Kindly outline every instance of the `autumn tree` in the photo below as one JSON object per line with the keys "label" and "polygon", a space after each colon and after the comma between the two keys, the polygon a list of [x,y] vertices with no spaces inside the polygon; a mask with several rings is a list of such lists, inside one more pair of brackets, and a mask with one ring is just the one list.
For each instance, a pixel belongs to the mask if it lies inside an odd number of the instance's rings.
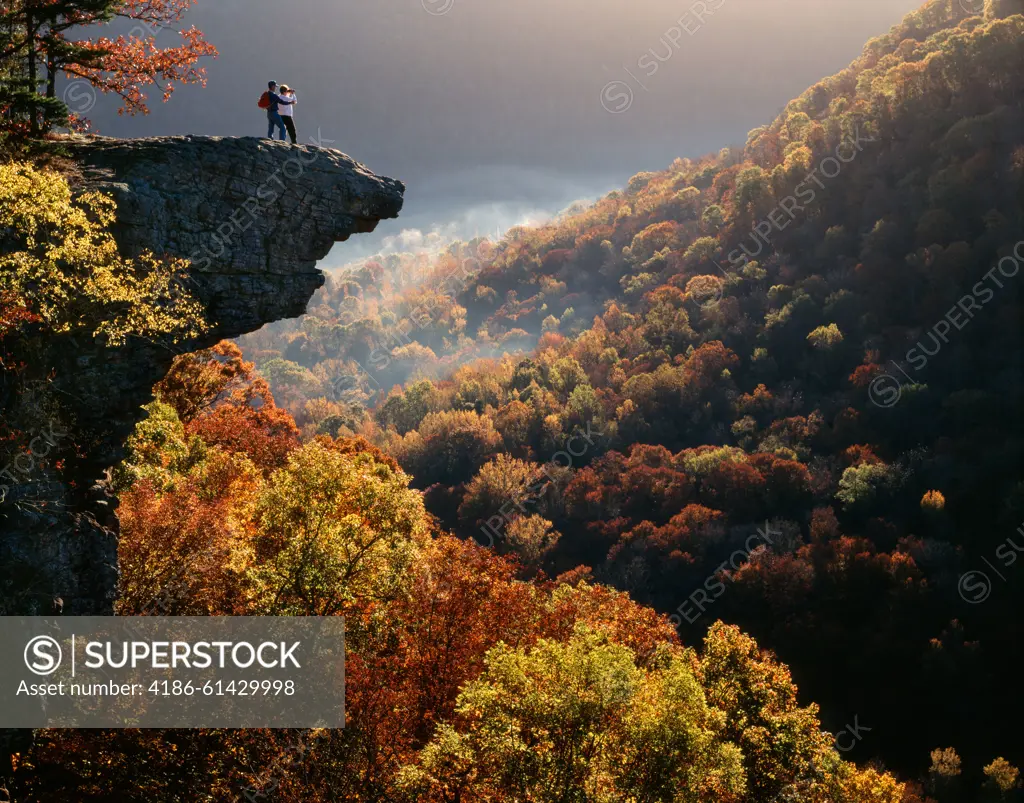
{"label": "autumn tree", "polygon": [[426,538],[428,530],[421,497],[408,489],[408,477],[364,451],[350,454],[333,447],[332,441],[316,439],[291,453],[285,467],[275,472],[260,492],[253,509],[255,531],[249,548],[238,559],[246,562],[251,609],[273,615],[289,614],[323,616],[368,610],[398,594],[402,587],[405,573]]}
{"label": "autumn tree", "polygon": [[212,449],[197,464],[162,487],[154,477],[138,479],[122,497],[119,513],[123,533],[119,553],[119,586],[118,611],[125,615],[225,615],[246,613],[242,576],[234,567],[236,554],[247,551],[249,539],[248,521],[262,482],[260,472],[247,457]]}
{"label": "autumn tree", "polygon": [[499,454],[495,459],[485,464],[468,484],[459,512],[459,517],[469,524],[477,526],[493,516],[511,517],[513,513],[527,514],[536,511],[543,496],[547,481],[537,466],[505,454]]}
{"label": "autumn tree", "polygon": [[70,332],[102,337],[111,345],[121,345],[130,337],[167,338],[173,341],[200,334],[208,328],[200,304],[191,297],[180,280],[188,262],[181,260],[162,260],[147,251],[134,259],[123,258],[109,229],[115,218],[115,203],[102,193],[86,192],[75,199],[65,178],[57,173],[18,163],[0,165],[0,230],[6,246],[0,256],[0,299],[7,299],[6,319],[19,312],[55,333]]}
{"label": "autumn tree", "polygon": [[[196,0],[13,0],[0,6],[0,79],[0,103],[14,119],[26,120],[30,134],[37,135],[51,126],[68,123],[68,108],[56,95],[57,76],[63,73],[67,78],[87,81],[96,91],[118,95],[122,103],[119,113],[148,113],[146,89],[155,85],[166,101],[179,84],[205,84],[205,70],[197,65],[200,59],[218,53],[195,27],[177,31],[178,44],[160,47],[156,41],[162,30],[175,27]],[[118,17],[134,25],[127,34],[112,38],[105,36],[77,37]],[[71,124],[83,123],[72,114]]]}
{"label": "autumn tree", "polygon": [[998,757],[983,768],[983,772],[986,777],[986,786],[990,789],[997,792],[1000,798],[1005,799],[1012,794],[1014,790],[1019,788],[1019,770],[1002,757]]}
{"label": "autumn tree", "polygon": [[481,416],[474,411],[444,411],[427,413],[417,429],[406,434],[396,448],[401,463],[416,477],[422,480],[466,481],[490,458],[500,451],[502,439],[490,417]]}
{"label": "autumn tree", "polygon": [[588,800],[608,797],[640,800],[739,801],[745,785],[739,749],[719,738],[721,719],[709,705],[685,660],[667,653],[661,667],[647,671],[636,667],[636,657],[628,648],[610,642],[607,636],[580,626],[566,643],[541,639],[531,650],[500,645],[488,652],[486,669],[479,679],[467,684],[459,696],[457,724],[443,724],[413,764],[403,768],[397,782],[410,799],[437,801],[456,799],[471,801],[508,797],[552,802],[572,796]]}
{"label": "autumn tree", "polygon": [[161,401],[173,407],[182,422],[187,423],[225,403],[234,404],[251,404],[258,396],[262,402],[267,400],[261,392],[267,385],[255,373],[253,364],[245,361],[241,349],[231,341],[223,341],[212,347],[176,357],[166,375],[156,386],[156,393]]}
{"label": "autumn tree", "polygon": [[891,777],[868,770],[860,772],[840,759],[829,735],[819,730],[816,706],[800,707],[788,669],[761,651],[753,640],[732,626],[716,623],[709,632],[699,659],[695,657],[695,668],[710,705],[717,706],[726,716],[721,738],[733,741],[740,751],[748,783],[746,800],[790,799],[820,803],[847,801],[851,803],[899,803],[903,788]]}

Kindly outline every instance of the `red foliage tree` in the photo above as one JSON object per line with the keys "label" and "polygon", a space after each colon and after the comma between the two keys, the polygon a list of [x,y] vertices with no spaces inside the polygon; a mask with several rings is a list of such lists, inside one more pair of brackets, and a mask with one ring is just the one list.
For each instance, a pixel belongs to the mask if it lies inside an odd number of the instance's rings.
{"label": "red foliage tree", "polygon": [[[7,31],[0,54],[1,73],[25,76],[14,95],[18,113],[24,113],[29,132],[36,135],[51,124],[63,124],[68,109],[57,97],[57,78],[60,73],[73,80],[86,80],[96,92],[116,94],[123,101],[118,113],[148,113],[146,89],[157,86],[166,102],[179,84],[205,84],[205,70],[197,65],[201,58],[218,55],[216,50],[195,27],[179,30],[175,28],[196,0],[23,0],[0,8],[0,20]],[[113,18],[122,18],[134,24],[128,33],[114,37],[88,35],[92,27],[109,22]],[[177,34],[177,43],[162,45],[156,42],[167,28]],[[87,122],[70,110],[70,125],[87,128]],[[17,125],[17,115],[8,121]]]}

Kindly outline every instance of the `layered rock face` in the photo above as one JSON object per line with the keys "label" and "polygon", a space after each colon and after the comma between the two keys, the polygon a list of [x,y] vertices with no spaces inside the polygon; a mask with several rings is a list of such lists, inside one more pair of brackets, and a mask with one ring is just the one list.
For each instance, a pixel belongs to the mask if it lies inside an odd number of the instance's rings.
{"label": "layered rock face", "polygon": [[[100,190],[112,194],[119,206],[115,237],[126,256],[148,251],[192,260],[188,281],[191,291],[204,305],[213,329],[201,338],[169,346],[136,339],[116,350],[83,338],[57,337],[36,344],[40,358],[28,366],[26,379],[46,388],[67,414],[39,445],[46,445],[47,458],[0,480],[9,486],[0,508],[0,614],[111,614],[116,590],[117,520],[103,474],[122,457],[122,444],[144,414],[140,407],[151,400],[151,388],[166,372],[175,355],[207,347],[224,338],[238,336],[273,321],[302,314],[313,292],[324,283],[316,264],[334,245],[355,233],[372,231],[379,220],[398,216],[405,187],[398,181],[377,176],[339,151],[313,146],[294,146],[255,138],[186,137],[124,140],[87,137],[70,139],[66,145],[83,172],[77,190]],[[0,413],[13,422],[23,417],[32,395],[12,388],[0,388]]]}
{"label": "layered rock face", "polygon": [[251,138],[187,137],[131,140],[91,139],[69,146],[83,170],[85,187],[111,193],[118,202],[118,223],[114,233],[124,254],[132,256],[145,249],[192,259],[195,288],[217,326],[217,339],[251,331],[267,322],[302,315],[312,293],[324,282],[315,265],[336,242],[347,240],[352,234],[372,231],[379,220],[396,217],[402,205],[403,184],[377,175],[338,151]]}

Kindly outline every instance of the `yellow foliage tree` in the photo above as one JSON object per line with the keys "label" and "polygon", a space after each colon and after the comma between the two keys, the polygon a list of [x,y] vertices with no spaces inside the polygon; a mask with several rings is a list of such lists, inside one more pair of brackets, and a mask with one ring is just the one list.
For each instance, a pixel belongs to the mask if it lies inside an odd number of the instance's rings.
{"label": "yellow foliage tree", "polygon": [[23,320],[36,320],[53,332],[81,331],[105,338],[110,345],[122,345],[128,336],[153,337],[168,336],[174,341],[198,335],[207,329],[202,306],[183,289],[178,279],[189,263],[185,260],[162,260],[147,252],[134,259],[123,259],[108,228],[115,218],[116,205],[110,197],[90,191],[75,199],[64,176],[22,163],[0,164],[0,293],[8,310],[21,311]]}
{"label": "yellow foliage tree", "polygon": [[247,564],[250,610],[269,615],[338,615],[373,606],[400,594],[407,569],[429,537],[429,526],[421,496],[407,487],[409,479],[404,473],[376,460],[371,453],[346,454],[327,439],[316,439],[290,454],[286,467],[274,473],[258,494],[253,514],[255,531],[247,555],[237,555],[240,564]]}
{"label": "yellow foliage tree", "polygon": [[940,491],[934,490],[929,490],[923,496],[920,503],[921,509],[927,513],[937,513],[942,511],[945,506],[945,497]]}

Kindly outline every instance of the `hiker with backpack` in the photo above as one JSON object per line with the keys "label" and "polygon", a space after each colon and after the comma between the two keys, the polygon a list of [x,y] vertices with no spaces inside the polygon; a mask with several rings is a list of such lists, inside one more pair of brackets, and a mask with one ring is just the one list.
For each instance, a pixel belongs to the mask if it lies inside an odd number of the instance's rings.
{"label": "hiker with backpack", "polygon": [[268,122],[268,139],[274,139],[273,135],[275,126],[279,129],[280,140],[284,141],[286,136],[286,127],[280,113],[281,106],[289,106],[294,103],[294,99],[285,98],[278,94],[276,81],[269,81],[268,90],[261,96],[258,104],[260,108],[267,110]]}
{"label": "hiker with backpack", "polygon": [[286,85],[281,85],[280,92],[283,99],[291,100],[291,103],[283,105],[278,109],[287,131],[293,145],[297,144],[297,135],[294,120],[294,106],[297,102],[294,91]]}

